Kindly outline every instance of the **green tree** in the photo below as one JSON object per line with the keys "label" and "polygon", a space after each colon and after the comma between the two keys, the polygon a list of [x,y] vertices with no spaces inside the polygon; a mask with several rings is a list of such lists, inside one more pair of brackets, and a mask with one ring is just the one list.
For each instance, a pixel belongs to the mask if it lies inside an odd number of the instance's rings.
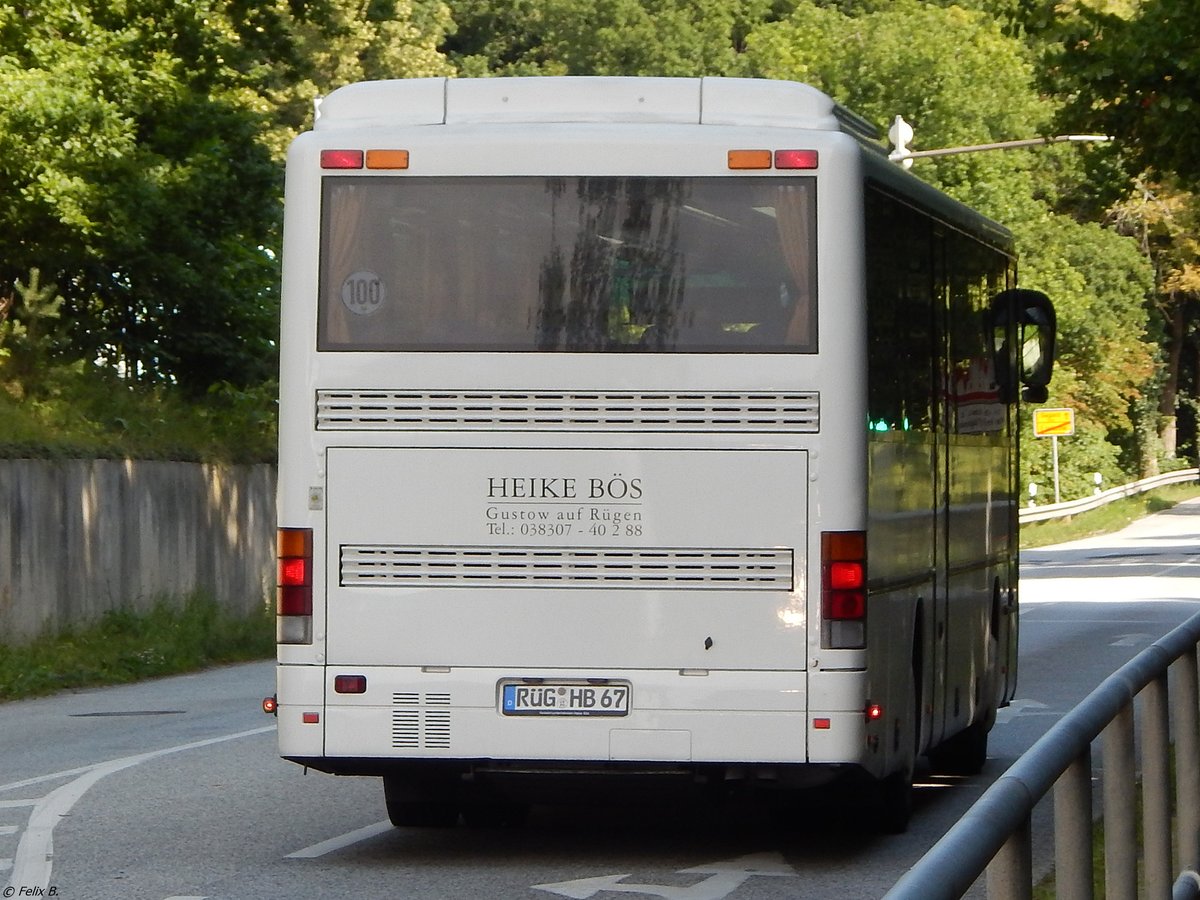
{"label": "green tree", "polygon": [[262,377],[271,369],[273,263],[264,248],[272,242],[278,216],[279,173],[257,137],[263,121],[242,103],[224,62],[234,51],[209,25],[207,3],[176,1],[78,4],[51,0],[34,9],[7,3],[0,10],[0,230],[14,236],[0,265],[0,295],[22,274],[37,266],[60,286],[72,350],[80,359],[103,359],[135,377],[168,379],[201,390],[215,377],[242,382]]}
{"label": "green tree", "polygon": [[443,47],[463,75],[503,74],[508,75],[543,74],[690,76],[731,74],[738,68],[738,57],[748,31],[773,15],[773,0],[536,0],[460,0],[452,5],[456,31]]}
{"label": "green tree", "polygon": [[[1051,403],[1077,408],[1080,433],[1089,435],[1086,453],[1080,440],[1066,469],[1070,484],[1089,482],[1094,470],[1114,478],[1122,456],[1138,457],[1138,403],[1154,386],[1156,355],[1148,342],[1145,302],[1152,278],[1133,241],[1054,212],[1077,173],[1072,148],[1038,148],[915,161],[914,173],[1013,229],[1021,258],[1021,284],[1047,291],[1059,308],[1060,360],[1051,389]],[[848,15],[839,8],[815,2],[798,3],[791,17],[761,26],[748,37],[747,68],[754,74],[811,82],[867,117],[884,123],[900,112],[917,128],[913,149],[968,145],[1035,136],[1049,130],[1055,110],[1039,93],[1034,53],[989,14],[952,5],[897,0]],[[1048,464],[1048,445],[1029,442],[1023,468],[1028,479]]]}
{"label": "green tree", "polygon": [[[1155,285],[1153,310],[1161,326],[1164,363],[1161,390],[1155,410],[1158,417],[1158,434],[1162,455],[1168,459],[1176,458],[1179,447],[1178,421],[1181,407],[1194,406],[1196,362],[1200,348],[1200,231],[1200,199],[1170,182],[1155,184],[1139,182],[1127,198],[1113,207],[1112,218],[1118,230],[1135,238],[1149,265],[1153,267]],[[1184,368],[1188,362],[1192,364],[1190,373]]]}
{"label": "green tree", "polygon": [[455,71],[438,48],[453,27],[448,6],[440,0],[275,0],[223,0],[228,30],[234,37],[239,51],[235,65],[253,94],[248,103],[269,117],[272,126],[265,139],[277,159],[282,159],[287,143],[312,122],[313,101],[342,85],[369,79],[404,78],[450,75]]}
{"label": "green tree", "polygon": [[55,285],[42,285],[39,270],[35,268],[30,272],[27,284],[17,280],[14,285],[14,294],[0,300],[0,371],[9,382],[8,389],[27,397],[38,397],[44,394],[49,379],[55,330],[63,301]]}
{"label": "green tree", "polygon": [[[806,0],[788,18],[762,26],[750,34],[745,61],[747,74],[809,82],[873,121],[887,123],[900,113],[917,131],[911,149],[950,147],[1034,136],[1046,132],[1053,110],[1038,96],[1033,58],[1021,42],[1005,35],[991,16],[956,6],[944,7],[912,0],[898,0],[880,5],[877,11],[851,16]],[[976,154],[921,160],[919,176],[1004,223],[1039,214],[1043,211],[1032,201],[1051,187],[1049,179],[1040,184],[1033,176],[1046,161],[1037,155],[1025,152]]]}
{"label": "green tree", "polygon": [[[1155,402],[1160,361],[1154,343],[1147,338],[1151,323],[1145,302],[1154,284],[1151,269],[1133,241],[1094,223],[1081,224],[1068,217],[1054,214],[1016,224],[1015,230],[1022,253],[1021,282],[1045,291],[1055,301],[1059,330],[1058,359],[1048,405],[1075,409],[1078,439],[1070,438],[1071,453],[1060,460],[1064,477],[1090,491],[1091,473],[1098,471],[1111,483],[1122,468],[1131,475],[1143,473],[1155,449],[1156,417],[1147,411],[1147,401]],[[1022,462],[1025,476],[1036,481],[1050,469],[1048,442],[1030,440],[1026,445]]]}
{"label": "green tree", "polygon": [[1186,188],[1200,185],[1200,45],[1200,4],[1195,0],[1143,0],[1131,16],[1085,6],[1072,9],[1059,21],[1063,31],[1062,52],[1052,60],[1053,85],[1068,99],[1060,118],[1063,127],[1072,130],[1098,130],[1115,137],[1131,176],[1149,169],[1161,176],[1176,175]]}
{"label": "green tree", "polygon": [[11,236],[0,264],[0,296],[11,295],[15,280],[36,266],[60,287],[70,350],[79,359],[102,361],[134,379],[175,383],[199,395],[212,383],[254,384],[274,372],[282,154],[288,140],[311,120],[313,97],[359,78],[447,73],[449,69],[436,49],[450,20],[440,0],[273,0],[45,0],[38,4],[0,0],[0,232]]}

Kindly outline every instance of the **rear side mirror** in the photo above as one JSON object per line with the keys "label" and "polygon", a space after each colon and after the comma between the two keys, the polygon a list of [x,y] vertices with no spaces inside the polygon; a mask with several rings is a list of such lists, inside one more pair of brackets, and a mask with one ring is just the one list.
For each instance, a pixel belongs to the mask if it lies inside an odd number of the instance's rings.
{"label": "rear side mirror", "polygon": [[991,326],[994,334],[995,370],[1002,394],[1008,400],[1016,393],[1013,374],[1023,387],[1022,398],[1029,403],[1044,403],[1048,398],[1048,386],[1051,379],[1056,347],[1056,315],[1052,302],[1041,292],[1023,289],[1009,289],[997,295],[991,304]]}

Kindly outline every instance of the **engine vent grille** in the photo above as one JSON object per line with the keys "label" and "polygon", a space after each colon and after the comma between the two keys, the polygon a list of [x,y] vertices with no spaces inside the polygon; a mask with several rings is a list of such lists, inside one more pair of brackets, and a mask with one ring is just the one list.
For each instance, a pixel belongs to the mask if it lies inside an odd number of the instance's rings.
{"label": "engine vent grille", "polygon": [[819,432],[819,394],[815,392],[615,392],[318,390],[316,401],[316,429],[330,431],[491,430],[542,431],[598,431],[812,433]]}
{"label": "engine vent grille", "polygon": [[396,749],[449,749],[451,745],[451,723],[450,694],[444,693],[398,692],[393,694],[392,731],[392,746]]}
{"label": "engine vent grille", "polygon": [[340,586],[345,587],[477,587],[513,586],[528,587],[700,589],[791,591],[794,583],[794,552],[789,549],[565,548],[537,547],[414,547],[341,545],[340,551]]}

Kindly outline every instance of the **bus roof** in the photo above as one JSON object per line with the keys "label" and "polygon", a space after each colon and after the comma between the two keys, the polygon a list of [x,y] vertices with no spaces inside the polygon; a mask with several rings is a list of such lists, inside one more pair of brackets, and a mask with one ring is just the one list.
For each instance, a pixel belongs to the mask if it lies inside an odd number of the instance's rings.
{"label": "bus roof", "polygon": [[363,82],[340,87],[321,101],[314,130],[323,131],[376,126],[505,123],[656,123],[783,127],[846,132],[867,140],[879,138],[874,126],[839,105],[818,89],[797,82],[717,77],[692,78],[547,76],[502,78],[428,78]]}

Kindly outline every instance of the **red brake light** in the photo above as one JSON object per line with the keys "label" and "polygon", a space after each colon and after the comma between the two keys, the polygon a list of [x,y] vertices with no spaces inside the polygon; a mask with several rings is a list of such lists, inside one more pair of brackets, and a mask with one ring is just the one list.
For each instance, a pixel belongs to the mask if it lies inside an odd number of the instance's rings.
{"label": "red brake light", "polygon": [[852,590],[861,589],[864,585],[864,571],[862,562],[840,561],[834,561],[829,564],[829,587],[834,590]]}
{"label": "red brake light", "polygon": [[300,586],[310,584],[309,571],[309,560],[305,558],[288,558],[279,560],[279,585],[284,586]]}

